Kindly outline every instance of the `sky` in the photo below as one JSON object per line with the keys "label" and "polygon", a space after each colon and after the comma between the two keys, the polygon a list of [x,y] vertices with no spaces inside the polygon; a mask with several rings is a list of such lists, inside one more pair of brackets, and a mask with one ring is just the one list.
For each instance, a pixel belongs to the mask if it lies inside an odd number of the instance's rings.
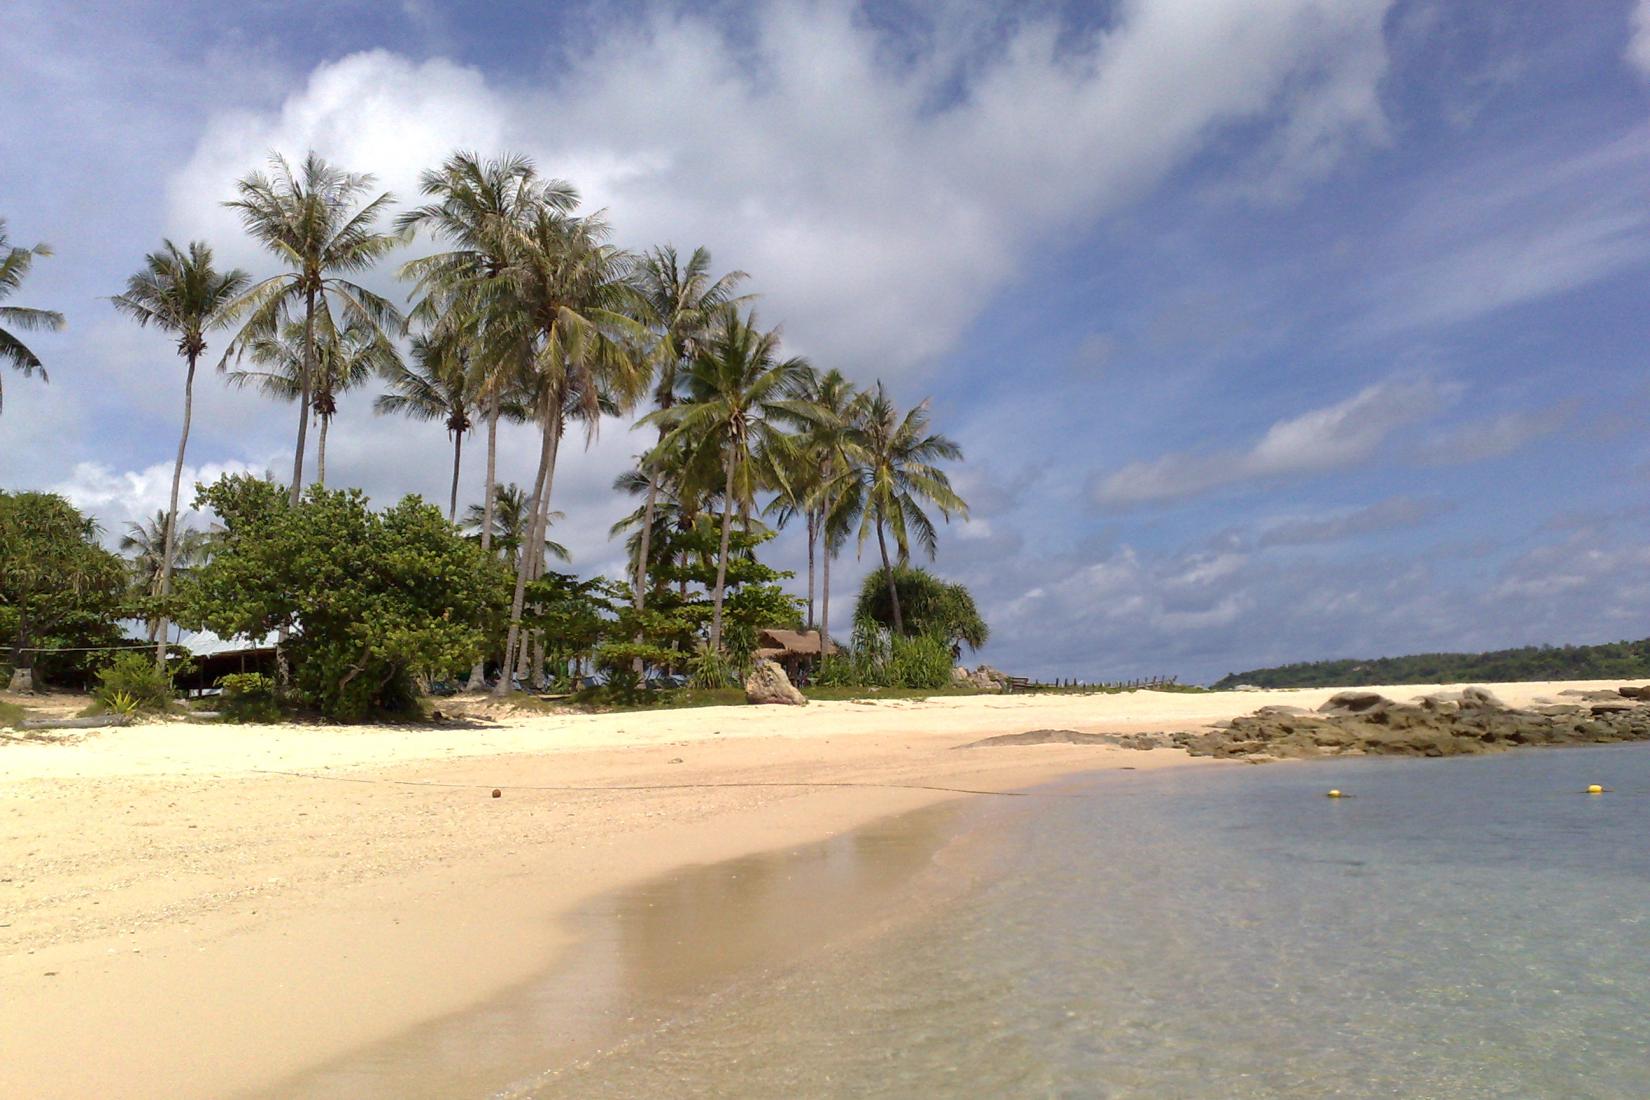
{"label": "sky", "polygon": [[[221,262],[264,275],[276,269],[221,204],[274,150],[298,159],[310,148],[410,203],[420,174],[456,149],[525,153],[607,213],[623,246],[709,247],[718,270],[746,270],[762,322],[783,327],[787,349],[866,384],[882,378],[904,404],[931,399],[935,424],[965,449],[952,472],[971,518],[942,526],[935,570],[972,588],[993,633],[980,659],[1019,674],[1099,680],[1173,674],[1191,682],[1285,661],[1616,640],[1650,635],[1650,50],[1650,0],[1123,0],[1117,3],[536,4],[271,0],[102,4],[11,0],[0,40],[0,209],[14,243],[54,246],[11,303],[64,311],[66,331],[30,336],[51,382],[8,373],[0,422],[0,487],[61,491],[115,535],[166,504],[184,374],[171,342],[116,315],[107,299],[164,239],[209,241]],[[360,485],[381,505],[411,491],[444,502],[452,450],[441,426],[373,416],[370,390],[345,394],[329,440],[328,483]],[[581,571],[619,574],[623,556],[606,529],[631,506],[609,488],[647,438],[617,418],[557,467],[557,530]],[[185,476],[289,469],[296,411],[203,375]],[[537,451],[528,433],[510,431],[501,444],[501,477],[530,482]],[[875,551],[848,548],[832,580],[843,616]],[[394,267],[435,247],[420,238],[365,281],[399,298]],[[474,440],[460,498],[481,498],[481,439]],[[803,571],[799,532],[773,543],[776,564]]]}

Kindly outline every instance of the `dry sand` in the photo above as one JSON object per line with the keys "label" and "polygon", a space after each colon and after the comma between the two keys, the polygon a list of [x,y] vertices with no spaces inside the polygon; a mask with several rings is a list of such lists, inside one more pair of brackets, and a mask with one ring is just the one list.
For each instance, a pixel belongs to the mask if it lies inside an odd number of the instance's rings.
{"label": "dry sand", "polygon": [[[975,791],[1009,791],[1077,771],[1127,767],[1229,767],[1176,752],[1051,744],[951,751],[976,738],[1048,727],[1117,732],[1188,729],[1275,703],[1316,706],[1330,690],[1234,693],[995,697],[614,714],[523,717],[424,727],[146,725],[105,732],[76,745],[0,743],[0,1096],[211,1097],[264,1085],[490,998],[535,973],[572,945],[557,920],[592,897],[674,869],[817,841],[876,819]],[[1497,685],[1494,689],[1515,706],[1584,683]],[[1437,686],[1375,689],[1402,699]]]}

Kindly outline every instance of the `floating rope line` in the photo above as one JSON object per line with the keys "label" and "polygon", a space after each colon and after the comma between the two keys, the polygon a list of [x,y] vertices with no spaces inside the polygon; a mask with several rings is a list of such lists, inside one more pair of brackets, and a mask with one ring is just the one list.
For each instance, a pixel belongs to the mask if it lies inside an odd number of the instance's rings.
{"label": "floating rope line", "polygon": [[1032,792],[985,790],[918,784],[836,781],[739,781],[691,783],[606,785],[518,785],[448,782],[429,780],[397,779],[327,775],[317,773],[271,769],[253,769],[254,773],[343,782],[446,788],[453,789],[538,791],[592,793],[611,791],[652,791],[727,788],[767,788],[792,787],[903,789],[962,794],[1010,797],[1026,797]]}

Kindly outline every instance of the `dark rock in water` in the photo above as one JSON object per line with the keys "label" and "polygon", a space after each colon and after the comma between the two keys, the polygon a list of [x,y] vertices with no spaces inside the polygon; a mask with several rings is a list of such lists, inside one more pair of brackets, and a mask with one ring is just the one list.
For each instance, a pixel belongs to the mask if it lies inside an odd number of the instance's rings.
{"label": "dark rock in water", "polygon": [[1396,702],[1371,691],[1338,692],[1313,714],[1288,707],[1266,707],[1201,733],[1174,735],[1172,740],[1193,755],[1274,759],[1329,755],[1400,755],[1445,756],[1490,752],[1521,746],[1602,743],[1650,739],[1650,691],[1628,687],[1619,692],[1597,691],[1565,692],[1566,700],[1522,709],[1509,707],[1483,688],[1469,687],[1458,693],[1435,693],[1410,702]]}

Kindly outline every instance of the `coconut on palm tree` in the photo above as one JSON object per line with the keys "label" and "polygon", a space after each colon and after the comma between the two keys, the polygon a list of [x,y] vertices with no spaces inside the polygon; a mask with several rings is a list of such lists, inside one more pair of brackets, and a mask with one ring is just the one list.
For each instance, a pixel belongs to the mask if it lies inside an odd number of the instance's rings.
{"label": "coconut on palm tree", "polygon": [[[299,419],[290,502],[296,504],[302,492],[307,424],[315,401],[321,321],[327,319],[334,331],[349,329],[378,348],[381,359],[395,354],[390,335],[405,331],[405,321],[393,304],[346,277],[365,272],[403,240],[400,234],[379,232],[374,226],[393,198],[387,191],[363,202],[375,179],[370,175],[344,172],[311,151],[296,171],[280,154],[270,157],[271,174],[254,173],[237,182],[240,198],[224,204],[239,212],[246,231],[283,261],[288,270],[257,283],[239,303],[251,312],[230,350],[238,353],[258,341],[280,337],[284,326],[295,319],[300,325],[302,355],[296,377]],[[219,367],[227,366],[229,352]]]}
{"label": "coconut on palm tree", "polygon": [[[251,278],[239,268],[224,272],[215,269],[211,248],[203,242],[191,242],[185,252],[168,239],[160,251],[147,255],[143,269],[129,277],[125,292],[110,299],[117,310],[145,327],[151,325],[176,337],[176,347],[186,366],[182,422],[172,478],[159,571],[153,594],[163,600],[170,593],[180,484],[191,425],[193,388],[199,357],[207,350],[206,334],[225,327],[233,320],[235,308]],[[166,653],[164,616],[157,621],[157,660],[164,664]]]}
{"label": "coconut on palm tree", "polygon": [[[38,372],[43,382],[49,381],[46,370],[38,356],[16,335],[15,331],[62,330],[66,321],[60,312],[25,307],[0,305],[0,364],[9,364],[27,377]],[[14,293],[31,270],[34,258],[52,255],[50,246],[43,243],[27,248],[10,245],[5,220],[0,218],[0,303]],[[3,377],[0,377],[0,410],[4,399]]]}
{"label": "coconut on palm tree", "polygon": [[679,445],[689,451],[714,455],[723,473],[721,525],[709,647],[714,654],[721,651],[722,617],[731,529],[736,508],[747,519],[758,489],[782,470],[782,453],[788,446],[786,427],[806,412],[795,396],[804,384],[809,367],[801,357],[780,358],[779,330],[760,331],[754,315],[743,317],[732,307],[722,311],[718,324],[682,375],[682,403],[651,413],[644,420],[668,428],[662,447]]}
{"label": "coconut on palm tree", "polygon": [[936,507],[944,519],[968,516],[967,504],[952,488],[948,477],[936,463],[962,459],[961,447],[945,436],[931,432],[928,404],[925,400],[902,416],[880,380],[874,390],[860,395],[853,408],[854,436],[850,453],[851,463],[833,486],[842,523],[850,516],[857,518],[859,547],[875,532],[883,570],[888,583],[895,633],[904,634],[903,620],[886,536],[893,534],[900,565],[908,563],[913,537],[932,560],[937,550],[937,532],[923,505]]}

